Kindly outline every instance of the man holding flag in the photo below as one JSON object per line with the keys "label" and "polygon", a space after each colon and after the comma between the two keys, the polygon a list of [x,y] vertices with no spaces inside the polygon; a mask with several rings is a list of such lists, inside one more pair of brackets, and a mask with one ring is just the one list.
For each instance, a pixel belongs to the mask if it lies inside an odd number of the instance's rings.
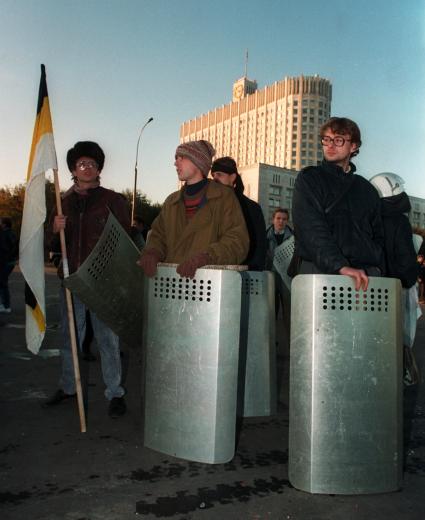
{"label": "man holding flag", "polygon": [[[97,143],[90,141],[77,142],[67,153],[67,162],[74,184],[62,197],[62,215],[55,215],[53,223],[53,233],[57,235],[64,229],[70,273],[75,272],[93,250],[102,233],[110,211],[111,211],[126,231],[130,232],[130,214],[127,202],[124,196],[113,191],[100,186],[100,174],[104,166],[105,156],[103,151]],[[121,363],[118,337],[88,308],[74,296],[73,303],[77,337],[80,348],[84,339],[86,327],[86,313],[89,312],[101,359],[103,379],[106,386],[105,395],[109,402],[109,416],[118,417],[124,414],[126,410],[124,395],[125,391],[121,385]],[[62,374],[59,388],[50,399],[45,402],[45,406],[53,406],[75,396],[75,381],[73,369],[68,320],[64,298],[62,300],[62,313],[63,347],[61,351],[62,361]],[[62,270],[60,265],[58,275],[62,277]]]}

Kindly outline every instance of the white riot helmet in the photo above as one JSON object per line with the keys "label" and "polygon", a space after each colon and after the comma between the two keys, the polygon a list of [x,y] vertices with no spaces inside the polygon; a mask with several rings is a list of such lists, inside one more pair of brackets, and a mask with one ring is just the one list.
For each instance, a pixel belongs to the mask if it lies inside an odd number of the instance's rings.
{"label": "white riot helmet", "polygon": [[404,186],[405,181],[399,176],[393,173],[380,173],[370,178],[370,181],[377,190],[381,198],[397,195],[405,191]]}

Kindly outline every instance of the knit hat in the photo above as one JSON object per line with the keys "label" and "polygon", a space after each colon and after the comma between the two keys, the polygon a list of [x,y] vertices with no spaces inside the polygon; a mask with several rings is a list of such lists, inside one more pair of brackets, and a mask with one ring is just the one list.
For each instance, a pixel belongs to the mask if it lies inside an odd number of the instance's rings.
{"label": "knit hat", "polygon": [[228,157],[222,157],[214,161],[211,168],[211,173],[216,172],[222,172],[230,175],[234,173],[238,174],[236,163],[233,158],[226,156]]}
{"label": "knit hat", "polygon": [[175,155],[188,158],[195,166],[197,166],[204,176],[207,177],[211,167],[212,159],[215,154],[215,150],[210,142],[203,140],[193,141],[181,144],[177,147]]}
{"label": "knit hat", "polygon": [[83,141],[81,142],[77,142],[67,153],[67,164],[70,171],[72,172],[75,170],[77,161],[82,157],[89,157],[97,163],[99,172],[103,169],[105,159],[105,155],[103,151],[100,146],[96,143],[91,141]]}

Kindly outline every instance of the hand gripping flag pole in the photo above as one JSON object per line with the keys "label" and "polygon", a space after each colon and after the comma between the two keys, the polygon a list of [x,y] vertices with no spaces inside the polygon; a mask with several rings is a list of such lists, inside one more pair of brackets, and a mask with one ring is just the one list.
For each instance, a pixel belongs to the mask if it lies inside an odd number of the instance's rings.
{"label": "hand gripping flag pole", "polygon": [[[81,432],[86,432],[86,425],[85,414],[78,357],[75,323],[73,308],[72,295],[68,288],[65,288],[65,292],[67,309],[68,320],[74,370],[75,383],[76,387],[78,407],[79,411]],[[64,278],[69,277],[69,268],[68,263],[64,229],[60,229],[60,241],[61,247],[62,263]],[[63,216],[58,175],[58,170],[54,168],[54,179],[56,200],[57,212],[57,216]]]}

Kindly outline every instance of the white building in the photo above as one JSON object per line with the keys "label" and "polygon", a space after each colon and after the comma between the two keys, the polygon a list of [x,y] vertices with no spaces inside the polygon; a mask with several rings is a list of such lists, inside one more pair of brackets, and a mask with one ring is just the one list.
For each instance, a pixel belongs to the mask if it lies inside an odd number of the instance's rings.
{"label": "white building", "polygon": [[234,158],[239,168],[259,163],[274,165],[289,169],[298,170],[308,165],[315,164],[322,159],[322,148],[320,143],[319,130],[322,124],[330,117],[331,109],[332,87],[328,80],[315,75],[286,78],[258,91],[256,82],[244,77],[236,81],[233,86],[233,101],[182,124],[180,130],[180,142],[204,139],[210,141],[216,149],[216,157],[229,156]]}

